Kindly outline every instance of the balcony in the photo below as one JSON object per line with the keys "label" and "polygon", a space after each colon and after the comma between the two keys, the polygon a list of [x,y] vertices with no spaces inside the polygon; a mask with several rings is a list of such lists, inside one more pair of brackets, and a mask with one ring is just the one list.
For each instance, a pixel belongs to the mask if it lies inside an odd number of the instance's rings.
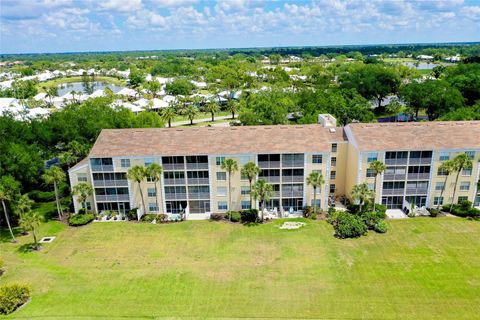
{"label": "balcony", "polygon": [[207,199],[207,201],[210,197],[210,194],[207,192],[203,192],[201,193],[189,193],[189,195],[188,195],[190,200],[203,199]]}
{"label": "balcony", "polygon": [[282,198],[286,198],[299,197],[303,197],[303,191],[299,191],[293,190],[295,191],[287,191],[282,192]]}
{"label": "balcony", "polygon": [[92,172],[99,172],[110,171],[114,171],[114,169],[113,165],[91,165]]}
{"label": "balcony", "polygon": [[93,180],[93,183],[94,187],[124,187],[128,186],[128,181],[126,180]]}
{"label": "balcony", "polygon": [[165,195],[165,199],[168,200],[186,200],[187,198],[187,194],[185,193],[166,193]]}
{"label": "balcony", "polygon": [[430,177],[430,173],[408,173],[408,180],[429,180]]}
{"label": "balcony", "polygon": [[185,181],[187,180],[183,179],[164,179],[164,185],[185,185]]}
{"label": "balcony", "polygon": [[280,161],[259,161],[258,164],[259,167],[262,168],[266,169],[271,168],[280,168]]}
{"label": "balcony", "polygon": [[187,180],[189,185],[208,185],[209,183],[209,178],[188,178]]}
{"label": "balcony", "polygon": [[410,165],[425,164],[431,164],[432,158],[411,158],[409,159],[409,163]]}
{"label": "balcony", "polygon": [[168,163],[162,165],[164,170],[164,171],[177,170],[184,170],[185,167],[183,163],[170,164]]}
{"label": "balcony", "polygon": [[403,195],[404,193],[404,189],[402,188],[400,189],[384,189],[382,190],[382,194],[383,196],[388,195]]}
{"label": "balcony", "polygon": [[408,188],[407,186],[406,193],[408,195],[426,195],[428,191],[428,188]]}
{"label": "balcony", "polygon": [[105,201],[129,201],[129,195],[127,194],[123,194],[119,195],[95,195],[96,201],[104,202]]}
{"label": "balcony", "polygon": [[406,174],[384,174],[384,181],[387,180],[394,180],[392,181],[399,180],[405,180]]}
{"label": "balcony", "polygon": [[302,160],[296,160],[294,161],[282,161],[282,167],[285,168],[299,167],[302,168],[304,167],[304,161]]}
{"label": "balcony", "polygon": [[280,196],[280,191],[274,191],[273,194],[272,198],[279,198]]}
{"label": "balcony", "polygon": [[304,181],[304,177],[302,176],[282,176],[282,183],[297,182],[302,182]]}
{"label": "balcony", "polygon": [[388,165],[406,165],[407,163],[407,158],[399,158],[397,159],[385,159],[385,164]]}
{"label": "balcony", "polygon": [[278,176],[266,176],[264,177],[259,177],[259,180],[262,179],[266,181],[267,182],[272,183],[276,183],[280,182],[280,177]]}
{"label": "balcony", "polygon": [[208,163],[187,163],[187,167],[186,165],[187,170],[193,170],[204,169],[208,169]]}

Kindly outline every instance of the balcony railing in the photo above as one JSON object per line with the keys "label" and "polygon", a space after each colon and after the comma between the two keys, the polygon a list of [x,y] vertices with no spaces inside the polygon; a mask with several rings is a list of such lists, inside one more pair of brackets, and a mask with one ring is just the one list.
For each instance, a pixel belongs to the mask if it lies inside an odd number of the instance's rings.
{"label": "balcony railing", "polygon": [[293,167],[303,167],[304,165],[304,161],[302,160],[298,160],[296,161],[282,161],[282,167],[286,168]]}
{"label": "balcony railing", "polygon": [[186,168],[189,170],[208,169],[208,163],[187,163]]}
{"label": "balcony railing", "polygon": [[407,188],[406,190],[406,194],[409,195],[418,195],[418,194],[422,195],[426,195],[428,191],[428,188]]}
{"label": "balcony railing", "polygon": [[303,191],[289,191],[285,192],[286,191],[282,192],[282,198],[301,197],[303,197]]}
{"label": "balcony railing", "polygon": [[415,164],[430,164],[432,160],[431,158],[411,158],[410,157],[409,162],[410,165]]}
{"label": "balcony railing", "polygon": [[271,168],[280,168],[280,161],[260,161],[259,160],[258,165],[260,168],[266,168],[264,169]]}
{"label": "balcony railing", "polygon": [[384,180],[405,180],[406,174],[384,174]]}
{"label": "balcony railing", "polygon": [[164,170],[184,170],[185,167],[183,163],[178,163],[176,164],[164,164],[162,165]]}
{"label": "balcony railing", "polygon": [[406,165],[407,163],[407,158],[400,158],[398,159],[385,159],[385,164],[388,165]]}
{"label": "balcony railing", "polygon": [[188,195],[190,200],[193,199],[209,199],[210,197],[210,196],[209,192],[203,192],[201,193],[189,193]]}
{"label": "balcony railing", "polygon": [[185,181],[187,180],[183,179],[179,178],[181,179],[164,179],[164,185],[185,185]]}
{"label": "balcony railing", "polygon": [[94,187],[104,187],[106,186],[111,187],[109,186],[116,187],[123,187],[128,186],[128,181],[126,180],[93,180],[93,183]]}
{"label": "balcony railing", "polygon": [[430,176],[430,173],[408,173],[408,179],[411,180],[420,180],[418,179],[424,180],[428,180]]}
{"label": "balcony railing", "polygon": [[273,196],[271,197],[275,198],[279,198],[280,196],[280,191],[274,191],[273,194]]}
{"label": "balcony railing", "polygon": [[266,181],[267,182],[272,183],[276,182],[276,183],[280,182],[280,177],[278,176],[266,176],[264,177],[260,177],[258,178],[259,180],[262,179]]}
{"label": "balcony railing", "polygon": [[124,194],[120,195],[96,195],[96,201],[129,201],[129,195],[127,194]]}
{"label": "balcony railing", "polygon": [[383,195],[403,195],[404,193],[404,189],[402,188],[400,189],[383,189],[382,192]]}
{"label": "balcony railing", "polygon": [[166,193],[165,195],[165,199],[168,200],[186,200],[187,198],[187,194],[185,193]]}
{"label": "balcony railing", "polygon": [[189,185],[208,185],[209,183],[209,178],[188,178],[187,180]]}
{"label": "balcony railing", "polygon": [[303,182],[304,178],[303,176],[282,176],[282,183],[295,182]]}
{"label": "balcony railing", "polygon": [[91,167],[93,172],[104,171],[113,171],[114,169],[113,165],[91,165]]}

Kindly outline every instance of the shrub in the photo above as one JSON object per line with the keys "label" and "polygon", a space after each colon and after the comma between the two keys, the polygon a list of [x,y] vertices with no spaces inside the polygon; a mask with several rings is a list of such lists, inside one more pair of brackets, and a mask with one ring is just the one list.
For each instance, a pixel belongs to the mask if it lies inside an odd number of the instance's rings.
{"label": "shrub", "polygon": [[235,211],[228,211],[226,214],[225,218],[228,220],[230,220],[232,222],[239,222],[241,220],[241,216],[239,212]]}
{"label": "shrub", "polygon": [[158,219],[158,215],[157,214],[153,214],[149,213],[150,214],[145,214],[141,217],[140,221],[144,222],[148,222],[150,223],[154,220]]}
{"label": "shrub", "polygon": [[[316,212],[315,212],[313,207],[311,206],[306,206],[303,210],[303,215],[305,218],[309,218],[315,220],[316,220],[317,216],[317,212]],[[319,208],[317,208],[317,210],[318,212]],[[330,208],[333,209],[335,208]]]}
{"label": "shrub", "polygon": [[127,212],[127,216],[129,220],[136,220],[138,219],[138,215],[137,214],[138,208],[134,208],[132,209]]}
{"label": "shrub", "polygon": [[168,221],[168,216],[169,215],[165,214],[161,213],[163,214],[157,214],[157,221],[161,221],[159,222],[164,223]]}
{"label": "shrub", "polygon": [[388,229],[388,225],[385,221],[381,220],[375,224],[373,229],[378,233],[386,233]]}
{"label": "shrub", "polygon": [[225,215],[226,214],[220,213],[211,213],[210,218],[210,219],[215,221],[219,221],[223,219],[224,219]]}
{"label": "shrub", "polygon": [[374,229],[374,226],[384,218],[385,213],[382,213],[374,211],[368,211],[360,214],[359,216],[366,225],[368,229]]}
{"label": "shrub", "polygon": [[[472,208],[472,202],[468,201],[462,201],[461,203],[457,204],[453,204],[453,206],[450,204],[443,205],[442,208],[443,211],[449,212],[454,215],[461,217],[476,217],[480,216],[480,210],[475,208]],[[452,206],[451,212],[450,210],[450,206]]]}
{"label": "shrub", "polygon": [[81,208],[80,210],[79,208],[78,214],[83,214],[87,213],[87,210],[85,208]]}
{"label": "shrub", "polygon": [[335,232],[335,236],[342,239],[347,238],[351,238],[358,237],[364,235],[367,231],[367,226],[361,218],[355,215],[345,212],[339,212],[337,215],[335,220],[333,224]]}
{"label": "shrub", "polygon": [[68,220],[70,226],[80,226],[85,225],[89,223],[94,220],[94,214],[92,213],[86,213],[84,214],[75,214],[70,216]]}
{"label": "shrub", "polygon": [[28,287],[24,285],[14,284],[9,285],[5,285],[0,288],[0,314],[9,314],[16,310],[20,306],[27,302],[30,296],[30,291]]}
{"label": "shrub", "polygon": [[375,211],[377,211],[379,213],[383,213],[386,218],[386,213],[387,207],[385,205],[379,204],[375,204]]}
{"label": "shrub", "polygon": [[30,199],[36,202],[46,202],[55,200],[55,195],[54,191],[50,191],[46,192],[38,190],[34,190],[27,193]]}
{"label": "shrub", "polygon": [[441,211],[435,208],[429,208],[427,209],[429,212],[431,217],[437,217],[440,212]]}
{"label": "shrub", "polygon": [[248,209],[240,212],[241,217],[241,221],[244,223],[252,222],[256,222],[258,217],[258,210],[256,209]]}
{"label": "shrub", "polygon": [[331,207],[328,209],[328,213],[327,222],[333,225],[335,223],[338,216],[338,214],[342,211],[337,211],[335,208]]}

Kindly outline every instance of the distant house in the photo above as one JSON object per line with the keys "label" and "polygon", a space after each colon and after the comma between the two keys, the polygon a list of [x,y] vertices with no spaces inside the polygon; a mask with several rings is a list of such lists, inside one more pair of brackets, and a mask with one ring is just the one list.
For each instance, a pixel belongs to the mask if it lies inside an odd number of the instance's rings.
{"label": "distant house", "polygon": [[417,59],[420,60],[433,60],[434,58],[433,56],[425,55],[421,55],[417,56]]}

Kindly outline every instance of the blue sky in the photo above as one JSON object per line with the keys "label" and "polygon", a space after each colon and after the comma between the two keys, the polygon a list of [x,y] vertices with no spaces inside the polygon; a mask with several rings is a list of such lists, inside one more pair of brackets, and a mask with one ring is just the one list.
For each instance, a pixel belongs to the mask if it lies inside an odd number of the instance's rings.
{"label": "blue sky", "polygon": [[212,0],[206,1],[194,0],[0,0],[0,53],[91,51],[204,48],[252,47],[261,46],[303,46],[357,44],[480,41],[480,0],[470,1],[457,0],[447,1],[388,1],[378,0],[362,1],[358,0],[346,1],[326,0],[308,1]]}

